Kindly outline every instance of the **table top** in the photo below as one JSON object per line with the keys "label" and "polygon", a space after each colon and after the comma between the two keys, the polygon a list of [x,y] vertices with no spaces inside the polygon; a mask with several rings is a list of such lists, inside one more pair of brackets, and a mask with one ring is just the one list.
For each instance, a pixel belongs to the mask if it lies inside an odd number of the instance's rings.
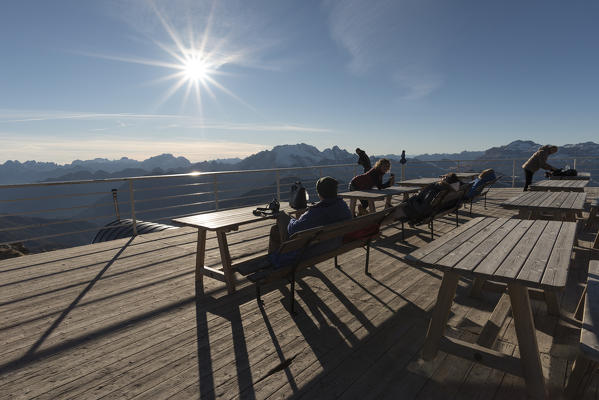
{"label": "table top", "polygon": [[437,178],[420,178],[401,181],[396,184],[398,185],[412,187],[424,187],[432,183],[441,181],[440,180],[437,176]]}
{"label": "table top", "polygon": [[423,266],[436,268],[446,271],[508,283],[517,282],[529,287],[560,289],[565,287],[576,231],[576,222],[512,219],[488,217],[478,217],[456,229],[414,251],[406,256],[406,261]]}
{"label": "table top", "polygon": [[249,207],[246,207],[220,211],[210,212],[196,215],[173,219],[172,221],[180,224],[214,231],[217,230],[224,230],[246,224],[271,218],[273,217],[258,216],[254,215],[252,211],[260,206],[253,206]]}
{"label": "table top", "polygon": [[[460,179],[469,179],[471,180],[476,178],[481,173],[479,172],[456,172],[455,175]],[[443,176],[445,175],[440,175]]]}
{"label": "table top", "polygon": [[552,180],[590,180],[590,173],[588,172],[578,172],[576,176],[550,176],[549,179]]}
{"label": "table top", "polygon": [[530,185],[530,190],[541,190],[539,191],[548,190],[574,191],[584,191],[584,187],[586,187],[589,182],[585,180],[543,180]]}
{"label": "table top", "polygon": [[581,192],[558,192],[536,191],[527,191],[500,204],[507,208],[530,209],[568,211],[583,211],[587,193]]}
{"label": "table top", "polygon": [[390,195],[397,195],[409,193],[414,193],[419,191],[419,188],[415,187],[410,187],[394,186],[389,188],[379,189],[381,190],[376,189],[356,191],[351,191],[340,193],[339,192],[339,196],[343,198],[353,198],[367,200],[381,200],[385,198]]}

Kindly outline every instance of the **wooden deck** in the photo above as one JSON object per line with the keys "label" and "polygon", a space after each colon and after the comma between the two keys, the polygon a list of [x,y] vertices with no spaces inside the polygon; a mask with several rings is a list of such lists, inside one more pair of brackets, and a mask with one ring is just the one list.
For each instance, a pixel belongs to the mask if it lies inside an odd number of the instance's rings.
{"label": "wooden deck", "polygon": [[[334,269],[332,260],[307,270],[298,282],[295,320],[286,312],[288,286],[276,285],[263,291],[264,307],[258,307],[253,286],[240,281],[238,293],[226,295],[225,284],[206,278],[206,295],[196,300],[194,282],[196,230],[188,228],[0,261],[0,397],[11,399],[103,398],[186,399],[241,398],[368,399],[373,398],[508,399],[525,398],[523,379],[441,352],[435,360],[423,363],[419,356],[441,277],[437,271],[411,267],[401,261],[407,253],[431,240],[428,230],[413,230],[406,225],[406,242],[402,242],[399,226],[384,229],[384,239],[371,248],[370,277],[363,275],[364,250],[358,249],[340,257],[341,270]],[[533,301],[538,341],[550,398],[559,398],[576,353],[580,330],[563,318],[548,316],[544,302]],[[468,297],[469,281],[461,280],[452,310],[448,335],[474,343],[500,295],[487,292],[482,300]],[[562,310],[574,312],[585,279],[592,233],[581,232],[566,290],[560,298]],[[229,236],[233,257],[252,255],[266,247],[269,222],[244,227]],[[516,212],[499,207],[500,203],[518,194],[521,189],[493,189],[489,193],[486,211],[481,200],[473,205],[473,215],[512,216]],[[518,354],[512,318],[505,319],[495,349],[510,354]],[[206,264],[217,267],[220,257],[214,234],[208,235]],[[455,218],[450,216],[435,223],[435,234],[446,234],[455,228]],[[584,398],[598,398],[599,380],[596,373]],[[589,202],[598,197],[599,188],[587,188]],[[468,220],[466,209],[460,219]]]}

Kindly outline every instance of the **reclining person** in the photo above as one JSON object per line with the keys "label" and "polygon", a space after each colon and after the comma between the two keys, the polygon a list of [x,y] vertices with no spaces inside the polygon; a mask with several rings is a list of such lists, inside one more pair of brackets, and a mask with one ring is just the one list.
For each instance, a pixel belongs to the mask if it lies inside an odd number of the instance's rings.
{"label": "reclining person", "polygon": [[416,223],[432,215],[435,210],[443,201],[448,195],[457,194],[460,189],[464,189],[463,185],[457,177],[455,173],[451,173],[442,177],[440,181],[432,183],[426,186],[417,194],[404,201],[397,206],[395,213],[397,219],[411,223]]}
{"label": "reclining person", "polygon": [[[333,178],[328,176],[319,179],[316,184],[316,188],[320,201],[312,206],[308,207],[308,210],[297,219],[291,217],[284,212],[280,212],[277,217],[277,222],[270,230],[269,250],[270,260],[275,268],[282,266],[294,260],[297,253],[291,252],[284,254],[279,254],[278,250],[282,242],[295,233],[320,226],[351,219],[351,212],[343,199],[337,196],[338,182]],[[334,249],[341,244],[341,238],[326,241],[313,246],[305,256],[314,255]]]}
{"label": "reclining person", "polygon": [[467,199],[471,199],[480,193],[486,183],[493,181],[496,177],[495,173],[493,169],[485,169],[480,173],[476,179],[472,181],[472,185],[470,189],[465,196]]}

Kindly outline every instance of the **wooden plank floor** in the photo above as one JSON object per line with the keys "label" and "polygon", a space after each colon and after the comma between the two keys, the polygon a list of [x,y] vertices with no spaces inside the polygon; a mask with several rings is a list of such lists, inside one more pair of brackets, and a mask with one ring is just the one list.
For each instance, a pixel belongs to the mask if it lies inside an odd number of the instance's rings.
{"label": "wooden plank floor", "polygon": [[[187,228],[0,261],[0,398],[14,399],[163,398],[241,399],[292,398],[317,399],[345,398],[352,399],[396,398],[483,399],[525,398],[523,379],[442,352],[435,360],[423,363],[419,356],[441,277],[437,271],[413,268],[402,262],[402,256],[430,240],[428,231],[406,227],[406,242],[402,242],[399,227],[385,228],[384,237],[371,251],[370,277],[363,275],[364,251],[359,249],[340,257],[341,270],[335,269],[331,260],[305,272],[297,284],[297,316],[292,319],[287,312],[289,287],[282,284],[265,289],[263,308],[257,305],[254,288],[241,280],[237,294],[227,296],[223,283],[206,278],[206,295],[196,300],[194,283],[195,231]],[[533,301],[536,327],[543,366],[551,398],[559,398],[576,353],[579,330],[565,320],[548,316],[544,303]],[[498,299],[498,294],[486,293],[482,300],[468,297],[469,281],[460,282],[449,323],[449,335],[474,342]],[[563,310],[573,313],[585,279],[592,233],[580,232],[567,289],[560,299]],[[244,227],[229,236],[233,257],[243,257],[259,253],[266,247],[269,222]],[[516,212],[500,208],[497,204],[520,193],[518,189],[491,189],[486,211],[480,201],[473,206],[473,215],[513,216]],[[510,354],[519,354],[512,318],[505,319],[495,349]],[[206,265],[218,267],[220,259],[215,237],[208,234]],[[447,217],[434,225],[438,234],[449,234],[455,227],[455,218]],[[595,373],[584,398],[598,398],[599,380]],[[587,188],[590,202],[599,194],[598,188]],[[464,211],[462,221],[470,219]]]}

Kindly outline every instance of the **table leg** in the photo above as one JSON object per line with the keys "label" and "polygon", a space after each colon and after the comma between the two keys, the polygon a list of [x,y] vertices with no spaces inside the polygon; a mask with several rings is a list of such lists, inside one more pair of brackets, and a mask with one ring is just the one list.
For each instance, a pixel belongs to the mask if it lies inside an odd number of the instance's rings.
{"label": "table leg", "polygon": [[433,311],[422,353],[422,358],[427,361],[433,359],[437,354],[439,347],[440,340],[444,333],[445,328],[458,283],[458,274],[447,270],[444,274],[438,294],[437,300]]}
{"label": "table leg", "polygon": [[202,229],[198,229],[198,231],[196,257],[195,277],[196,283],[196,292],[199,290],[202,294],[204,289],[203,282],[206,242],[206,230]]}
{"label": "table leg", "polygon": [[371,213],[375,213],[376,211],[375,203],[374,200],[368,200],[369,206],[369,210]]}
{"label": "table leg", "polygon": [[353,217],[354,216],[356,215],[356,209],[355,211],[356,207],[357,199],[353,198],[351,198],[350,201],[350,209]]}
{"label": "table leg", "polygon": [[510,298],[512,309],[513,319],[515,326],[522,366],[523,375],[526,383],[527,393],[531,398],[540,399],[546,398],[543,373],[540,358],[533,317],[527,288],[521,284],[513,282],[508,284],[508,291]]}
{"label": "table leg", "polygon": [[544,292],[545,301],[547,306],[548,314],[555,316],[559,316],[560,314],[560,308],[557,293],[554,291],[545,289]]}
{"label": "table leg", "polygon": [[228,245],[226,237],[226,233],[223,231],[216,231],[218,241],[221,258],[223,269],[224,276],[227,287],[228,293],[231,294],[235,292],[235,282],[231,265],[231,257],[229,252]]}
{"label": "table leg", "polygon": [[483,287],[486,281],[486,279],[479,277],[475,277],[471,288],[470,295],[472,297],[480,298],[482,297],[482,293]]}
{"label": "table leg", "polygon": [[392,206],[392,197],[393,196],[390,195],[386,196],[385,207],[386,208],[388,208]]}

